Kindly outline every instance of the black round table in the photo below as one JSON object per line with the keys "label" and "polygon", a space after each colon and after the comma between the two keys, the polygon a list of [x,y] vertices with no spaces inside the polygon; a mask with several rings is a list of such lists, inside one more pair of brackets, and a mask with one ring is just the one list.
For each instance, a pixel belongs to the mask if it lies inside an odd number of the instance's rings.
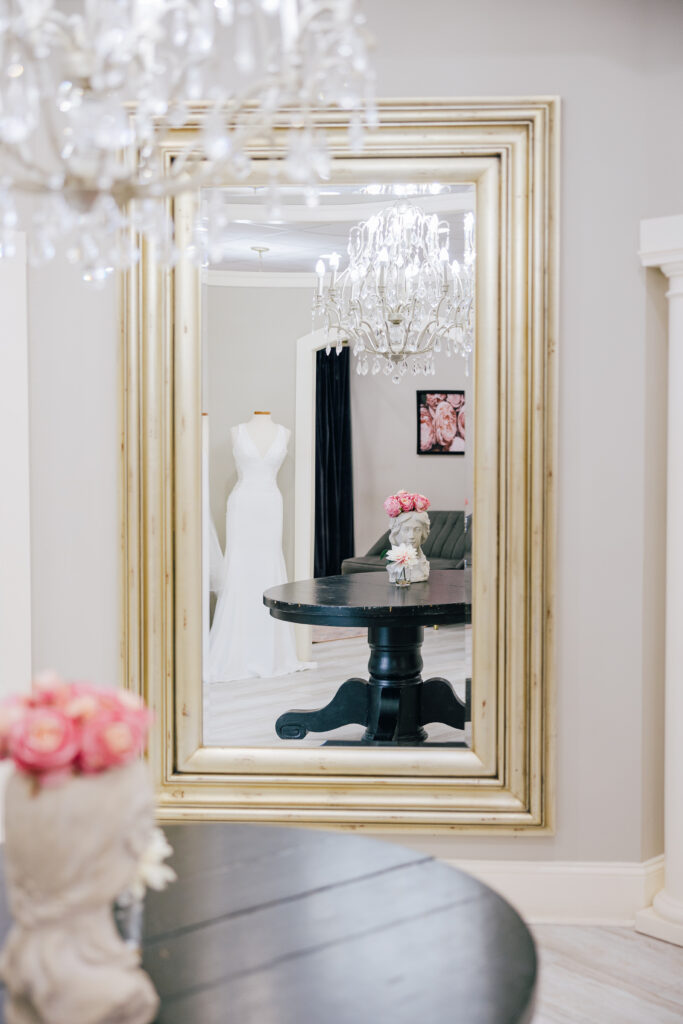
{"label": "black round table", "polygon": [[[162,998],[157,1024],[401,1024],[516,1024],[531,1021],[537,966],[533,940],[519,916],[502,898],[472,877],[401,846],[360,837],[305,829],[217,823],[196,823],[163,827],[175,853],[170,861],[179,879],[162,893],[147,891],[142,962]],[[0,879],[0,946],[11,922]]]}
{"label": "black round table", "polygon": [[367,626],[370,651],[368,680],[353,677],[342,684],[331,701],[319,710],[291,710],[278,717],[275,730],[281,739],[301,739],[309,732],[326,732],[355,722],[366,727],[362,743],[416,745],[428,739],[424,726],[435,721],[461,730],[469,719],[470,680],[465,701],[460,700],[447,680],[436,676],[423,682],[421,675],[423,663],[421,653],[425,625],[451,624],[469,621],[471,612],[471,570],[432,571],[429,580],[400,588],[390,583],[386,572],[369,572],[299,581],[268,589],[263,599],[272,616],[289,622],[338,626]]}
{"label": "black round table", "polygon": [[303,829],[215,823],[165,827],[179,881],[160,894],[148,892],[145,923],[144,962],[163,1000],[158,1024],[360,1024],[367,1021],[401,1024],[510,1024],[530,1021],[536,976],[536,959],[532,936],[516,912],[498,895],[473,878],[411,850],[390,843],[337,833]]}

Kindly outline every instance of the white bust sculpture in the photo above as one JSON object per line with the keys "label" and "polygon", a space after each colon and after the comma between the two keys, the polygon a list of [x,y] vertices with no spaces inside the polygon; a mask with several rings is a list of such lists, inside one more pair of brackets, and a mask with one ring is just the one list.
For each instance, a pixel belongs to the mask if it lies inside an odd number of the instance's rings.
{"label": "white bust sculpture", "polygon": [[131,885],[138,872],[139,862],[150,841],[154,820],[154,798],[145,763],[138,761],[94,775],[78,775],[55,787],[35,790],[33,779],[17,771],[10,777],[6,793],[6,883],[14,923],[0,957],[0,974],[8,991],[5,1008],[7,1024],[145,1024],[155,1019],[159,999],[148,976],[141,970],[139,953],[127,946],[117,932],[112,914],[112,900]]}
{"label": "white bust sculpture", "polygon": [[[407,569],[411,582],[420,582],[428,579],[430,570],[429,563],[422,550],[421,546],[428,537],[430,530],[430,521],[427,512],[410,511],[401,513],[392,520],[389,536],[392,546],[403,544],[412,545],[417,551],[418,561]],[[394,582],[392,571],[398,572],[399,566],[389,566],[389,577]]]}

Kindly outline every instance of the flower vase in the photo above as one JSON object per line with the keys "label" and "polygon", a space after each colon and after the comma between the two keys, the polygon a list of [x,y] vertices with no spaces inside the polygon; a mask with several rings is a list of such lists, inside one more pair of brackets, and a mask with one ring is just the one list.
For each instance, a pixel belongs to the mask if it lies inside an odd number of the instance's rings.
{"label": "flower vase", "polygon": [[410,570],[407,565],[398,565],[396,575],[393,582],[397,586],[401,587],[410,585],[411,581],[409,576]]}
{"label": "flower vase", "polygon": [[412,582],[411,571],[411,566],[407,564],[402,564],[394,562],[390,562],[387,568],[390,583],[396,586],[408,586]]}
{"label": "flower vase", "polygon": [[116,927],[112,906],[118,896],[133,887],[141,858],[149,845],[154,826],[153,794],[145,763],[137,760],[96,774],[76,774],[54,786],[41,786],[33,776],[17,770],[10,778],[6,793],[5,822],[5,872],[9,903],[14,923],[0,956],[0,974],[7,989],[6,1024],[94,1024],[125,1021],[129,1024],[149,1024],[155,1017],[159,1000],[150,980],[140,967],[139,952],[123,940]]}

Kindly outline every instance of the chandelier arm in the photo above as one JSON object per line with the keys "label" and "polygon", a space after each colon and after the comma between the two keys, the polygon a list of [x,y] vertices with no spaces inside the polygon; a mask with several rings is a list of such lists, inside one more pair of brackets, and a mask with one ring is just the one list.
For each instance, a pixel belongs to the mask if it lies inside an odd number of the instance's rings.
{"label": "chandelier arm", "polygon": [[411,331],[413,330],[413,326],[415,319],[416,310],[417,302],[417,298],[416,296],[413,298],[409,321],[407,326],[405,330],[406,338],[410,336]]}
{"label": "chandelier arm", "polygon": [[445,301],[447,304],[449,298],[448,293],[444,293],[436,308],[435,313],[435,319],[438,325],[439,321],[440,323],[441,310]]}
{"label": "chandelier arm", "polygon": [[326,316],[328,323],[328,329],[336,329],[341,330],[342,324],[342,320],[338,310],[334,307],[328,306],[326,310]]}
{"label": "chandelier arm", "polygon": [[423,347],[422,346],[425,336],[429,330],[433,330],[438,324],[435,318],[433,318],[427,322],[419,334],[416,345],[416,354],[423,354],[429,351],[430,347],[429,343]]}
{"label": "chandelier arm", "polygon": [[358,332],[361,333],[362,328],[366,328],[362,332],[365,344],[369,344],[371,354],[378,355],[382,354],[377,346],[374,332],[369,324],[365,320],[361,320],[359,324]]}

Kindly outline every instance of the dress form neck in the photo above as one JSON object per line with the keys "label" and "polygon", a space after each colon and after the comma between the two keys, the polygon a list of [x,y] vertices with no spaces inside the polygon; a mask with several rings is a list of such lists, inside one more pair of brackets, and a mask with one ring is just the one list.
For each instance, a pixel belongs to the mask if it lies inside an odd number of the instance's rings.
{"label": "dress form neck", "polygon": [[261,456],[265,455],[271,447],[275,440],[279,427],[273,420],[270,413],[255,413],[249,421],[244,424],[244,426]]}

